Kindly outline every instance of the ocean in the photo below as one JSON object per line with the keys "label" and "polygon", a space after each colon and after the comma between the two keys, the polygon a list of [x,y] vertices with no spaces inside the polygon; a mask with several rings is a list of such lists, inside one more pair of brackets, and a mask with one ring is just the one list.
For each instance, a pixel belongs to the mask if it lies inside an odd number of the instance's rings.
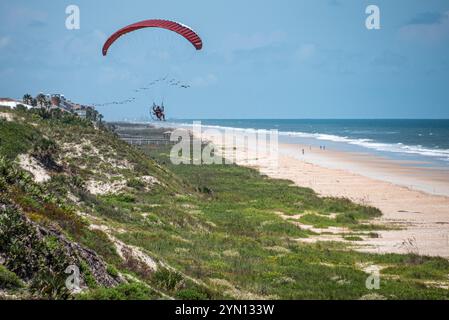
{"label": "ocean", "polygon": [[[284,142],[307,144],[314,146],[324,146],[340,150],[370,153],[393,159],[404,160],[409,160],[416,166],[436,167],[449,170],[449,119],[435,120],[378,119],[372,120],[340,120],[328,119],[322,120],[316,119],[312,120],[304,119],[285,119],[281,120],[271,119],[244,119],[240,120],[234,119],[225,120],[221,119],[199,119],[203,126],[218,128],[268,129],[275,129],[279,131],[279,141]],[[192,120],[171,120],[175,125],[186,124],[192,124]]]}

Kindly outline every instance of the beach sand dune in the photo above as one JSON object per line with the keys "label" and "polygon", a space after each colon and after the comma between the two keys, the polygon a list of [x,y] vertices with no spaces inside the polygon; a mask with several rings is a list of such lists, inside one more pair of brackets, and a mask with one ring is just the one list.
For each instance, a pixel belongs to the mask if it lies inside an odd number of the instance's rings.
{"label": "beach sand dune", "polygon": [[359,250],[380,253],[416,253],[435,256],[449,257],[449,197],[433,195],[388,182],[371,178],[345,170],[331,169],[320,166],[288,156],[281,156],[279,160],[279,170],[267,170],[263,167],[259,167],[260,171],[272,177],[292,180],[297,185],[311,188],[321,195],[326,196],[345,197],[362,204],[371,205],[380,209],[384,215],[380,218],[376,219],[376,223],[400,228],[400,230],[377,231],[380,237],[367,239],[361,243]]}
{"label": "beach sand dune", "polygon": [[[323,196],[344,197],[365,205],[369,205],[379,208],[384,215],[373,222],[394,228],[394,230],[376,231],[378,238],[366,238],[358,243],[357,250],[376,253],[415,253],[423,255],[439,256],[449,258],[449,196],[431,194],[432,190],[439,190],[443,193],[449,192],[449,177],[447,171],[436,172],[430,171],[426,173],[423,167],[403,166],[398,163],[390,162],[385,159],[351,154],[345,152],[328,150],[324,151],[311,149],[307,146],[288,144],[279,144],[279,152],[278,165],[275,169],[268,159],[260,158],[252,163],[242,162],[237,164],[252,166],[270,177],[292,180],[297,186],[308,187]],[[219,150],[224,148],[220,140],[213,137],[202,136],[207,140],[213,142]],[[237,153],[245,153],[249,150],[236,150]],[[245,159],[244,155],[236,158]],[[306,150],[303,155],[302,149]]]}

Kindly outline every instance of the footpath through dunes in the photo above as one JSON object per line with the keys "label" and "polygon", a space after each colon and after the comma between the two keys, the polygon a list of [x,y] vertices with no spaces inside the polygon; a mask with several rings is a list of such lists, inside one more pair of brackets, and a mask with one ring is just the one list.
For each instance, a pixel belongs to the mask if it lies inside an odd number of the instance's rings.
{"label": "footpath through dunes", "polygon": [[[439,174],[432,172],[423,176],[424,169],[410,166],[405,169],[392,162],[370,156],[369,161],[365,157],[338,151],[327,150],[323,152],[311,149],[307,146],[301,146],[289,144],[279,144],[280,155],[277,167],[273,169],[272,163],[268,159],[260,158],[248,165],[271,177],[290,180],[299,186],[310,188],[323,196],[347,198],[354,202],[379,208],[383,214],[372,222],[380,227],[376,231],[377,237],[362,236],[355,248],[364,252],[385,253],[412,253],[449,258],[449,197],[431,194],[404,186],[416,181],[419,185],[418,177],[426,180],[427,185],[432,185],[433,178],[441,190],[449,190],[449,180],[445,180],[447,172]],[[345,233],[341,232],[336,236],[316,237],[314,241],[345,241]],[[401,185],[382,180],[386,172],[392,172],[397,180],[405,185]],[[223,147],[222,142],[214,136],[204,137],[211,141],[219,148]],[[235,150],[242,155],[236,159],[245,159],[246,149]],[[351,168],[358,168],[358,172],[365,170],[365,175],[351,172]],[[306,155],[300,156],[300,149],[306,149]],[[339,165],[344,165],[347,169],[335,169]],[[377,179],[371,178],[378,172]],[[241,166],[249,163],[240,162]],[[299,156],[292,156],[295,152]]]}
{"label": "footpath through dunes", "polygon": [[[377,209],[342,199],[320,197],[310,189],[296,186],[289,181],[270,178],[253,169],[234,165],[173,165],[169,158],[171,146],[163,144],[132,146],[120,140],[112,125],[90,123],[70,115],[29,111],[13,111],[13,121],[0,120],[0,252],[0,296],[9,298],[150,299],[357,299],[375,298],[396,299],[449,299],[448,278],[449,262],[444,259],[414,255],[380,255],[351,251],[363,236],[376,235],[371,221],[380,214]],[[75,293],[67,291],[65,268],[68,264],[80,267],[81,292]],[[371,268],[381,268],[382,285],[375,295],[365,284]],[[164,131],[147,127],[130,124],[137,136],[164,135]],[[307,238],[340,236],[343,231],[345,241],[307,243]],[[32,231],[35,226],[42,230],[37,234]]]}

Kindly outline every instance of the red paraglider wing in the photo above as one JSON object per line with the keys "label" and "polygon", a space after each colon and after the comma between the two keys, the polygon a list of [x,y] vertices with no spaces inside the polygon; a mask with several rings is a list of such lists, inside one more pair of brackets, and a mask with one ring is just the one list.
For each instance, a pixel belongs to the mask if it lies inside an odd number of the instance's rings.
{"label": "red paraglider wing", "polygon": [[119,30],[110,36],[105,43],[102,50],[104,56],[106,56],[109,48],[118,38],[127,33],[135,31],[144,28],[161,28],[169,30],[175,32],[179,34],[185,38],[198,50],[202,50],[202,41],[200,37],[190,28],[180,23],[166,20],[153,19],[151,20],[147,20],[135,23],[125,27]]}

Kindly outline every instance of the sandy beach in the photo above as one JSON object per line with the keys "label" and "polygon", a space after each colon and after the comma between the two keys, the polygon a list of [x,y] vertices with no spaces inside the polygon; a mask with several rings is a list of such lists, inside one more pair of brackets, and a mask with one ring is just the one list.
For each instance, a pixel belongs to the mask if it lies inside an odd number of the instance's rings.
{"label": "sandy beach", "polygon": [[[359,203],[378,207],[384,215],[373,222],[393,228],[396,230],[376,231],[378,238],[365,237],[354,248],[360,251],[382,253],[417,253],[422,255],[439,256],[449,258],[449,171],[421,167],[419,163],[405,163],[361,153],[352,153],[329,149],[321,150],[316,147],[294,144],[279,144],[278,166],[274,169],[268,159],[259,158],[255,161],[246,162],[238,161],[238,164],[254,167],[273,178],[289,179],[299,186],[311,188],[322,196],[345,197]],[[317,241],[325,240],[344,241],[341,233],[330,236],[324,235],[315,239]],[[219,148],[223,148],[222,141],[212,136],[202,136],[213,143]],[[237,153],[245,153],[249,150],[236,150]]]}

